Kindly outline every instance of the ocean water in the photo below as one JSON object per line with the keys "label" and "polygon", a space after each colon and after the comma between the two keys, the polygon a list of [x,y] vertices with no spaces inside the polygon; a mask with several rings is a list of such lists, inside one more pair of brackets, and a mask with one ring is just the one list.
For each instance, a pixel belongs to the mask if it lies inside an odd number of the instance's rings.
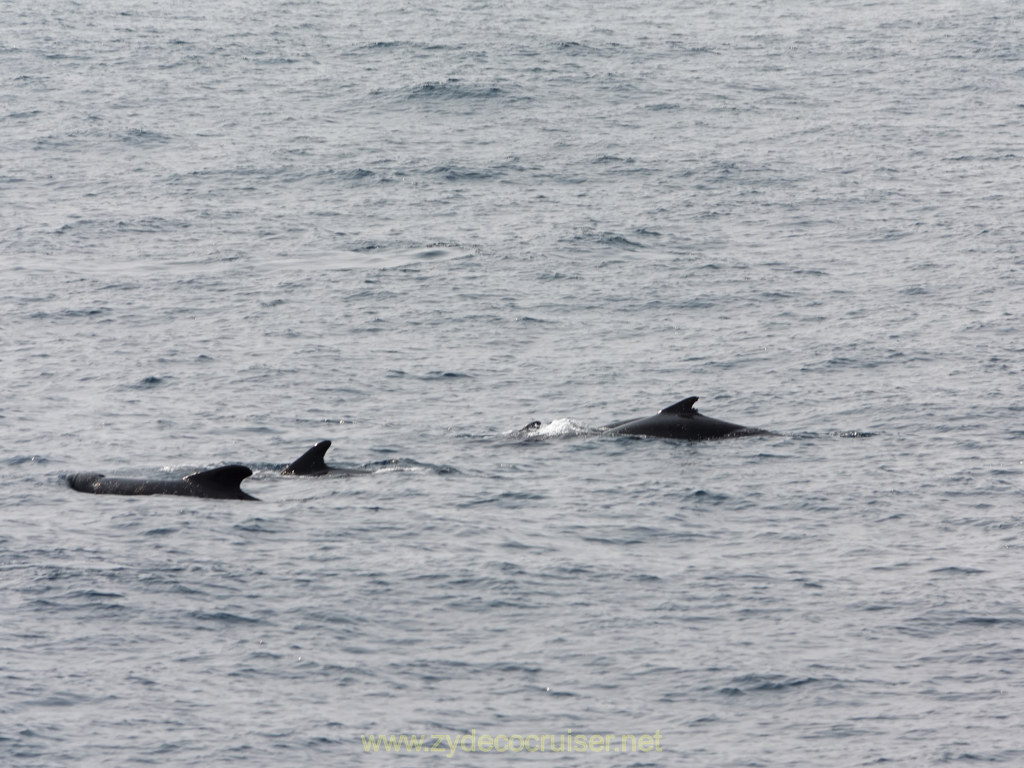
{"label": "ocean water", "polygon": [[[0,29],[0,508],[0,764],[20,766],[497,764],[723,766],[1016,765],[1024,761],[1024,299],[1024,12],[1016,2],[582,2],[447,0],[432,4],[312,0],[191,3],[7,0]],[[252,466],[251,502],[77,494],[65,485],[70,472],[166,478],[230,462]],[[697,444],[600,436],[593,428],[697,395],[702,413],[770,431],[765,435]],[[368,472],[353,477],[283,478],[278,471],[320,438],[334,440],[327,462]],[[375,739],[428,735],[424,752]],[[533,418],[545,424],[538,439],[516,433]]]}

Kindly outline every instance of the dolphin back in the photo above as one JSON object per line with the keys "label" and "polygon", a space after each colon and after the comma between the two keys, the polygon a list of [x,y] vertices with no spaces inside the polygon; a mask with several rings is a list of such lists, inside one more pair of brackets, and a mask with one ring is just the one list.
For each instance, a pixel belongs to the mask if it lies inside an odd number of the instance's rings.
{"label": "dolphin back", "polygon": [[660,410],[657,414],[650,417],[621,421],[606,425],[605,430],[614,434],[667,438],[694,441],[714,439],[729,436],[737,436],[747,434],[758,434],[763,431],[705,416],[697,411],[693,406],[698,401],[698,396],[691,396]]}
{"label": "dolphin back", "polygon": [[228,465],[205,471],[191,474],[185,477],[181,482],[195,488],[197,492],[193,494],[186,494],[213,498],[226,498],[255,500],[252,496],[241,490],[240,483],[253,474],[251,469],[242,465]]}
{"label": "dolphin back", "polygon": [[107,477],[98,473],[80,473],[69,476],[67,482],[72,489],[86,493],[122,495],[172,495],[227,499],[256,500],[240,488],[241,481],[252,475],[252,470],[242,465],[229,465],[191,474],[179,480],[162,480]]}
{"label": "dolphin back", "polygon": [[68,477],[67,481],[69,486],[73,489],[85,493],[104,493],[99,489],[105,476],[98,473],[78,473]]}
{"label": "dolphin back", "polygon": [[693,406],[699,398],[696,396],[691,396],[659,411],[660,414],[673,414],[681,416],[687,416],[698,413]]}
{"label": "dolphin back", "polygon": [[311,475],[328,473],[329,469],[324,460],[326,452],[332,444],[330,440],[325,440],[319,442],[290,464],[281,473],[287,475]]}

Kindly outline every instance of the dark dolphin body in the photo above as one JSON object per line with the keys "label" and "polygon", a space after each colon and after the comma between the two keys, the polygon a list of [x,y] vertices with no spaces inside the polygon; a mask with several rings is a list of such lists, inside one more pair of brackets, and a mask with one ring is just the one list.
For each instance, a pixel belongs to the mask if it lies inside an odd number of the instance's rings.
{"label": "dark dolphin body", "polygon": [[699,397],[693,396],[672,405],[649,417],[616,422],[605,426],[603,430],[611,434],[659,437],[694,441],[736,436],[758,434],[765,434],[764,430],[755,429],[705,416],[692,407]]}
{"label": "dark dolphin body", "polygon": [[281,473],[285,475],[352,475],[371,474],[370,470],[333,467],[328,466],[323,459],[325,454],[332,444],[330,440],[324,440],[319,442],[290,464]]}
{"label": "dark dolphin body", "polygon": [[96,473],[79,473],[68,477],[68,485],[79,492],[102,494],[133,495],[149,495],[160,494],[225,499],[258,500],[240,489],[240,482],[252,475],[252,470],[242,465],[229,465],[188,475],[179,480],[165,480],[112,478]]}

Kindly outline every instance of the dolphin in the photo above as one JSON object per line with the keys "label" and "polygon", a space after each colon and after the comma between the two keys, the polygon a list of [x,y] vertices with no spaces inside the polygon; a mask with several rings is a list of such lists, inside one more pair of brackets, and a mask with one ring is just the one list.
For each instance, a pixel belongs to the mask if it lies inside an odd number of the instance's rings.
{"label": "dolphin", "polygon": [[747,427],[702,415],[693,406],[699,397],[692,396],[667,407],[650,417],[624,420],[605,425],[601,430],[608,434],[659,437],[694,441],[745,435],[766,434],[764,430]]}
{"label": "dolphin", "polygon": [[324,440],[317,443],[296,460],[284,468],[281,474],[301,476],[342,475],[347,476],[352,475],[371,474],[371,470],[333,467],[327,465],[324,460],[324,455],[333,443],[329,440]]}
{"label": "dolphin", "polygon": [[217,468],[188,475],[179,480],[165,480],[114,478],[95,473],[80,473],[69,476],[67,483],[73,489],[85,493],[131,495],[146,495],[161,494],[224,499],[259,500],[240,489],[240,482],[254,474],[250,468],[240,465],[225,465]]}

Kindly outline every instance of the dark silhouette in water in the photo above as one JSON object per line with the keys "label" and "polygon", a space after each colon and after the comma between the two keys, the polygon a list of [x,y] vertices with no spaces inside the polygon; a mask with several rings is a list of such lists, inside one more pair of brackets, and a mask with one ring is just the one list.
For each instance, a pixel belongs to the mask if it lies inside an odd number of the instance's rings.
{"label": "dark silhouette in water", "polygon": [[[692,407],[699,398],[692,396],[663,409],[653,416],[621,420],[604,426],[596,430],[602,434],[656,437],[694,441],[749,435],[766,434],[765,430],[748,427],[705,416]],[[523,437],[530,437],[537,434],[542,428],[541,422],[533,421],[512,435]]]}
{"label": "dark silhouette in water", "polygon": [[287,466],[281,473],[287,475],[351,475],[370,474],[371,470],[333,467],[327,465],[324,460],[324,455],[333,443],[329,440],[324,440],[317,443],[296,460]]}
{"label": "dark silhouette in water", "polygon": [[610,434],[659,437],[694,441],[745,435],[764,434],[764,430],[751,428],[717,419],[700,414],[693,406],[699,397],[692,396],[665,408],[652,416],[615,422],[602,428]]}
{"label": "dark silhouette in water", "polygon": [[190,474],[179,480],[166,480],[115,478],[96,473],[78,473],[68,477],[68,485],[75,490],[86,493],[126,495],[151,495],[160,494],[224,499],[258,500],[240,489],[240,482],[252,475],[252,470],[242,465],[228,465],[205,471]]}

